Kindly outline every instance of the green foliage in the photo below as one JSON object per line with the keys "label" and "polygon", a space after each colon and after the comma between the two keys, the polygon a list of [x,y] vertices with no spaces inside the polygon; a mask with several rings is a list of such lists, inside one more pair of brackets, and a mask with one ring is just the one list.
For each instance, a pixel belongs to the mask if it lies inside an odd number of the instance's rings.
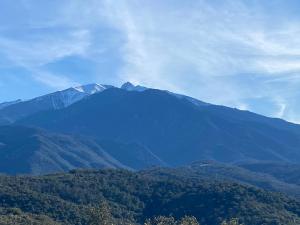
{"label": "green foliage", "polygon": [[177,223],[177,221],[173,218],[175,217],[168,217],[162,216],[158,216],[151,220],[152,219],[148,219],[145,224],[146,225],[176,225]]}
{"label": "green foliage", "polygon": [[227,221],[228,220],[223,221],[221,225],[243,225],[241,224],[240,224],[238,219],[236,218],[232,218],[234,219],[231,219]]}
{"label": "green foliage", "polygon": [[180,220],[179,223],[181,225],[200,225],[195,217],[191,216],[186,216]]}
{"label": "green foliage", "polygon": [[110,225],[114,223],[113,220],[108,204],[106,202],[102,202],[99,206],[100,207],[93,207],[90,211],[90,218],[89,225]]}
{"label": "green foliage", "polygon": [[175,218],[173,217],[158,216],[151,220],[152,219],[148,219],[145,223],[145,225],[200,225],[195,217],[190,216],[186,216],[182,218],[179,220],[175,220]]}
{"label": "green foliage", "polygon": [[0,211],[0,225],[42,225],[40,224],[47,225],[61,225],[60,223],[56,222],[52,219],[44,215],[36,215],[22,212],[20,209],[16,208],[11,208],[5,209],[1,208]]}
{"label": "green foliage", "polygon": [[[182,218],[179,220],[175,220],[175,218],[173,217],[158,216],[151,220],[152,219],[148,219],[145,223],[144,225],[200,225],[196,218],[192,216],[186,216]],[[240,224],[238,219],[237,218],[233,218],[233,219],[223,221],[221,224],[222,225],[243,225],[241,224]]]}
{"label": "green foliage", "polygon": [[[37,216],[46,216],[50,221],[65,224],[87,225],[92,224],[113,224],[117,225],[142,224],[148,218],[154,218],[158,216],[173,216],[173,222],[179,221],[184,225],[195,224],[196,220],[202,225],[220,224],[228,218],[238,217],[243,225],[296,225],[300,224],[300,203],[285,196],[230,182],[221,182],[189,178],[158,169],[154,171],[134,172],[122,170],[104,170],[94,171],[84,170],[67,173],[42,176],[22,176],[16,177],[0,176],[0,208],[7,210],[0,213],[2,219],[11,220],[15,217],[22,218],[27,217],[28,220],[38,220]],[[172,218],[160,217],[170,223],[172,223]],[[186,215],[195,217],[185,217]]]}

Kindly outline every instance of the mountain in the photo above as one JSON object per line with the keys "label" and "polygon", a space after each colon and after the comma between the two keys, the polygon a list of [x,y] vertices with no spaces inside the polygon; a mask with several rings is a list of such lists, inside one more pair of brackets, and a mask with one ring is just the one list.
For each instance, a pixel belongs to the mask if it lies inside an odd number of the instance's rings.
{"label": "mountain", "polygon": [[65,90],[56,92],[39,97],[30,100],[24,101],[18,101],[10,103],[4,103],[0,104],[0,125],[7,125],[12,123],[19,119],[33,114],[38,112],[50,110],[55,110],[67,107],[84,98],[88,96],[102,91],[108,88],[113,87],[109,85],[89,84],[87,85],[71,88]]}
{"label": "mountain", "polygon": [[[123,170],[77,170],[65,173],[43,176],[21,176],[17,177],[5,176],[0,176],[0,215],[3,210],[7,217],[14,212],[19,212],[18,215],[34,215],[35,219],[45,218],[63,224],[97,224],[90,221],[96,217],[109,215],[109,209],[117,224],[144,224],[145,219],[161,215],[167,216],[172,215],[176,218],[180,218],[186,215],[194,215],[202,225],[220,224],[224,220],[229,218],[238,217],[241,223],[248,225],[296,225],[300,224],[300,202],[282,195],[231,182],[221,182],[202,179],[194,179],[177,176],[163,170],[156,169],[155,171],[132,172]],[[103,205],[107,205],[104,215],[103,213]]]}
{"label": "mountain", "polygon": [[134,143],[128,144],[123,144],[112,141],[98,141],[86,137],[65,135],[47,132],[43,130],[24,127],[8,126],[2,126],[0,129],[0,172],[10,174],[44,174],[53,172],[66,171],[78,168],[118,168],[135,169],[146,168],[150,166],[164,165],[161,161],[148,150],[139,145]]}
{"label": "mountain", "polygon": [[278,119],[269,118],[245,111],[209,104],[197,104],[184,97],[179,97],[166,91],[147,89],[143,91],[129,91],[117,88],[111,88],[90,96],[66,108],[38,113],[17,122],[20,124],[39,127],[60,133],[81,134],[100,139],[114,140],[124,143],[138,143],[146,148],[161,160],[171,166],[185,165],[198,160],[212,160],[227,163],[269,161],[300,163],[300,126]]}
{"label": "mountain", "polygon": [[[112,85],[89,84],[80,86],[69,88],[65,90],[59,91],[25,101],[19,100],[7,102],[0,103],[0,125],[8,125],[14,123],[15,121],[39,112],[44,111],[51,110],[55,110],[68,107],[76,102],[81,100],[86,97],[113,87]],[[127,91],[137,91],[141,92],[147,90],[148,88],[138,85],[134,85],[129,82],[125,82],[120,88]],[[183,98],[187,99],[197,105],[200,104],[208,104],[195,99],[190,97],[169,92],[171,94],[179,98]]]}
{"label": "mountain", "polygon": [[188,166],[176,168],[167,168],[168,164],[155,155],[148,149],[136,143],[130,143],[126,144],[110,140],[98,140],[80,136],[64,135],[43,130],[25,127],[11,126],[2,126],[0,129],[0,173],[13,174],[46,174],[54,172],[68,171],[73,169],[82,168],[124,168],[132,170],[140,170],[155,166],[164,166],[164,169],[158,169],[158,171],[168,171],[168,174],[176,174],[177,176],[194,178],[218,180],[219,181],[231,181],[273,191],[281,192],[300,199],[299,170],[299,166],[289,164],[285,164],[286,169],[278,165],[266,163],[255,163],[239,165],[240,166],[209,161],[195,162]]}

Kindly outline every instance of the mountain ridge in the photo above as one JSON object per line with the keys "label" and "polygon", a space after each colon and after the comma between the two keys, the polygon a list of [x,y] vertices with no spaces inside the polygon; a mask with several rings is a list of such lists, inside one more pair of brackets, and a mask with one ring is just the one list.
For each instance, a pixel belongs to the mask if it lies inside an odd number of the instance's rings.
{"label": "mountain ridge", "polygon": [[8,125],[13,123],[17,120],[33,114],[38,112],[50,110],[55,110],[67,107],[73,104],[78,101],[79,101],[88,96],[104,90],[113,86],[108,85],[90,84],[80,86],[76,87],[72,87],[61,91],[58,91],[31,99],[24,101],[19,101],[12,104],[7,104],[3,108],[0,104],[0,125]]}

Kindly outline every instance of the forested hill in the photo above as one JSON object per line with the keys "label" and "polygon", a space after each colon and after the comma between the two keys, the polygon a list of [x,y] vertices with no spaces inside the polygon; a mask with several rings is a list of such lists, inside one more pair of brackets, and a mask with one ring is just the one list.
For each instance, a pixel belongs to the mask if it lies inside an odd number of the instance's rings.
{"label": "forested hill", "polygon": [[0,176],[0,204],[2,216],[0,216],[1,221],[7,221],[16,214],[21,215],[19,219],[29,218],[34,221],[46,220],[45,224],[91,224],[96,212],[101,213],[101,208],[103,204],[107,205],[116,224],[143,224],[146,219],[161,215],[167,216],[171,215],[176,218],[180,218],[186,215],[196,217],[202,225],[217,225],[226,219],[238,217],[244,225],[271,225],[275,224],[288,225],[300,225],[300,202],[279,194],[269,192],[231,182],[222,182],[178,176],[174,176],[163,170],[156,169],[154,174],[153,170],[140,172],[131,172],[124,170],[74,171],[58,174],[34,177],[28,176],[13,177],[9,176]]}

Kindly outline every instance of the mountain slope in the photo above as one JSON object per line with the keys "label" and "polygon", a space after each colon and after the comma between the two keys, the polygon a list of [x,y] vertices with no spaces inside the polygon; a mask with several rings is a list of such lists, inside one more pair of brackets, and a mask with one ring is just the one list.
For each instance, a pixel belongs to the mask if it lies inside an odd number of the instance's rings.
{"label": "mountain slope", "polygon": [[202,225],[220,224],[222,220],[237,216],[244,225],[271,225],[275,224],[282,225],[296,225],[300,223],[300,203],[294,200],[281,195],[230,182],[220,182],[179,177],[175,178],[164,172],[164,176],[157,176],[158,171],[131,172],[119,170],[101,170],[99,171],[74,171],[70,173],[33,177],[18,177],[0,176],[0,207],[5,209],[14,207],[20,209],[25,213],[44,215],[63,224],[90,224],[91,212],[98,212],[100,204],[105,201],[110,206],[112,214],[118,222],[115,224],[143,224],[145,219],[160,215],[173,215],[176,219],[186,215],[192,215],[198,218]]}
{"label": "mountain slope", "polygon": [[5,104],[5,107],[0,105],[0,125],[6,125],[10,124],[19,119],[33,114],[38,112],[45,111],[53,109],[59,109],[64,108],[88,96],[112,87],[113,86],[106,85],[92,84],[81,86],[72,88],[61,91],[56,92],[26,101],[21,101],[13,102],[13,104]]}
{"label": "mountain slope", "polygon": [[165,91],[150,89],[141,92],[135,91],[128,91],[112,88],[89,97],[64,109],[36,114],[21,121],[20,124],[42,127],[54,131],[78,134],[84,134],[103,139],[115,140],[127,143],[135,142],[144,146],[169,165],[179,165],[188,164],[194,161],[206,159],[224,162],[263,161],[271,161],[300,162],[300,126],[276,119],[272,119],[255,114],[225,107],[206,104],[202,105],[197,105],[184,98],[179,98]]}
{"label": "mountain slope", "polygon": [[[199,162],[195,162],[188,166],[181,167],[177,168],[165,168],[164,170],[168,172],[169,174],[173,174],[178,176],[203,179],[209,179],[221,181],[231,181],[236,182],[241,184],[245,184],[271,191],[280,192],[300,199],[300,186],[297,184],[282,180],[278,178],[274,175],[263,173],[258,171],[254,171],[238,166],[215,162],[209,161],[203,161]],[[163,169],[159,169],[160,173]],[[298,173],[294,173],[295,176]],[[294,176],[291,173],[290,176]],[[155,170],[153,168],[153,173]]]}
{"label": "mountain slope", "polygon": [[12,105],[22,102],[22,100],[18,99],[18,100],[7,102],[0,103],[0,110],[9,106]]}
{"label": "mountain slope", "polygon": [[[76,136],[76,137],[65,135],[50,133],[42,130],[23,127],[0,127],[0,172],[11,174],[43,174],[52,172],[67,171],[78,168],[118,168],[137,169],[144,168],[155,165],[164,165],[161,161],[150,152],[144,149],[143,147],[136,144],[123,144],[110,141],[105,141],[102,146],[101,141],[97,141],[89,138]],[[117,148],[121,151],[116,152]],[[109,152],[113,152],[112,156]]]}
{"label": "mountain slope", "polygon": [[62,171],[67,171],[76,168],[90,168],[113,167],[126,167],[106,153],[97,143],[87,140],[64,135],[52,134],[44,131],[23,127],[0,127],[0,161],[0,172],[3,172],[11,174],[26,173],[38,174]]}

